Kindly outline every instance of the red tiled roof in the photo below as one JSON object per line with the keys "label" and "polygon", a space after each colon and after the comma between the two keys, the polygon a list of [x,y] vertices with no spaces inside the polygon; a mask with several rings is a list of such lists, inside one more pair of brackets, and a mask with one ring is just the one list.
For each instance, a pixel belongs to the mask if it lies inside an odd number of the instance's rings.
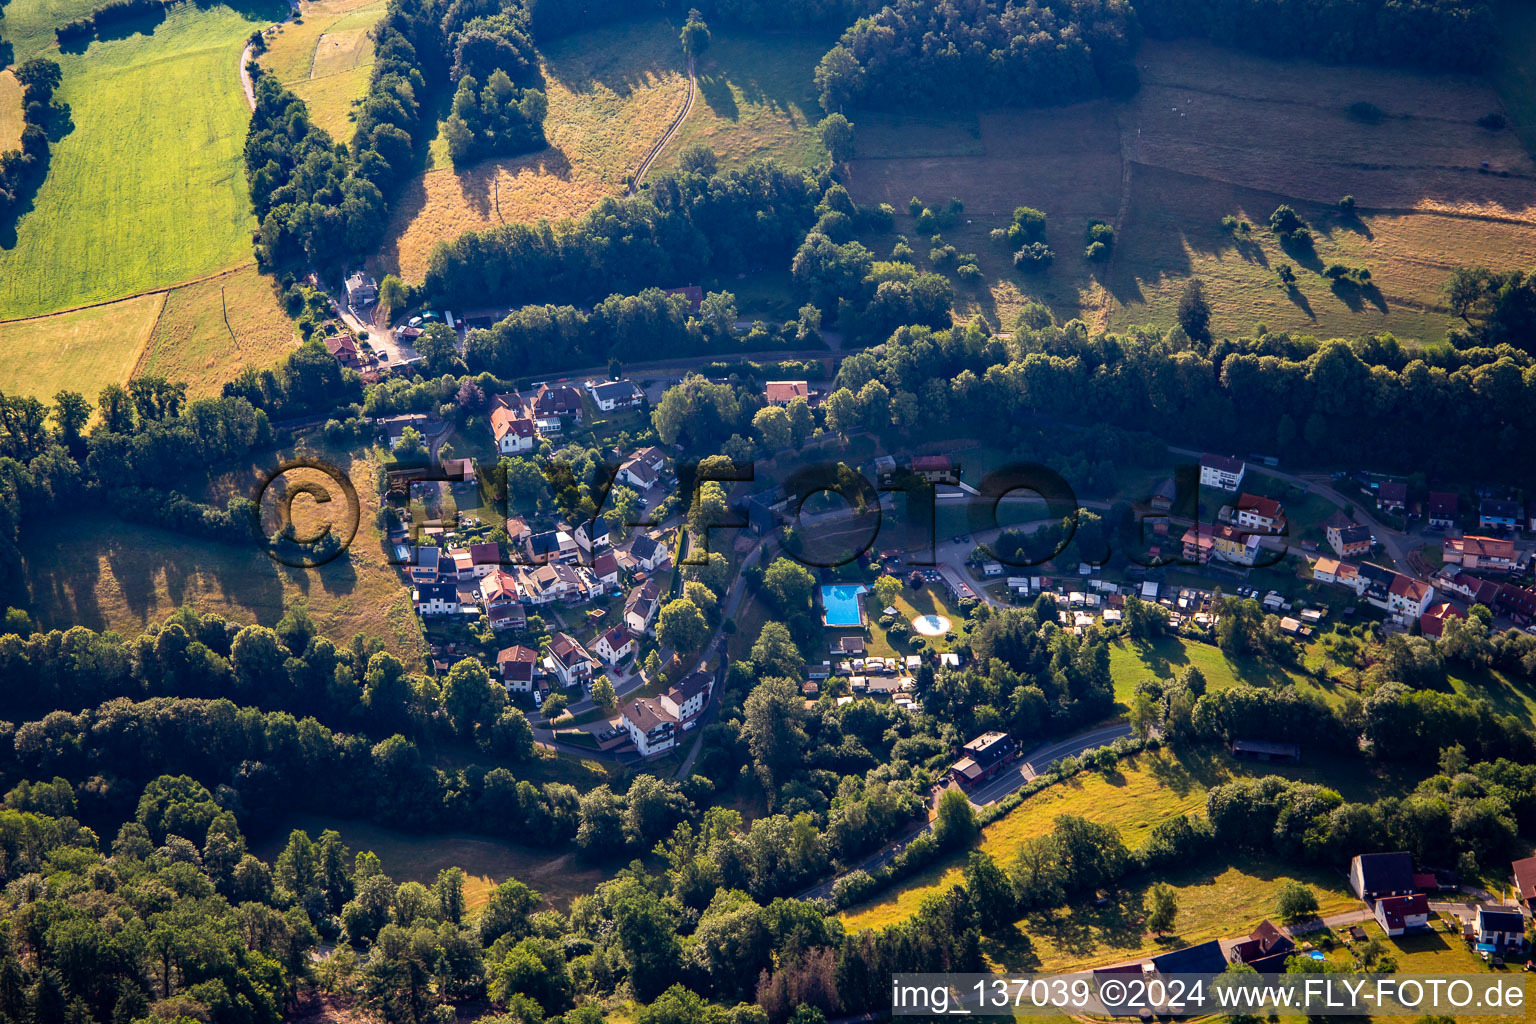
{"label": "red tiled roof", "polygon": [[1379,901],[1379,906],[1390,929],[1401,929],[1406,927],[1406,917],[1417,915],[1426,915],[1430,912],[1427,899],[1422,893],[1409,896],[1386,897]]}
{"label": "red tiled roof", "polygon": [[765,400],[771,404],[786,404],[798,397],[809,399],[809,392],[808,383],[804,381],[779,380],[765,382]]}
{"label": "red tiled roof", "polygon": [[1245,492],[1238,499],[1234,507],[1240,511],[1249,511],[1265,518],[1272,519],[1280,517],[1283,512],[1283,505],[1274,499],[1250,494]]}
{"label": "red tiled roof", "polygon": [[1536,900],[1536,856],[1513,862],[1512,866],[1517,889],[1520,897],[1528,902]]}

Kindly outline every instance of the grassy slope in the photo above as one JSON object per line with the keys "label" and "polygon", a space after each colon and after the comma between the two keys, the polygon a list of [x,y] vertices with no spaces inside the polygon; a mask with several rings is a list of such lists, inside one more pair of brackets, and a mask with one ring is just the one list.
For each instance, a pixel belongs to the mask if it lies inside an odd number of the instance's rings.
{"label": "grassy slope", "polygon": [[315,123],[329,132],[336,141],[348,141],[352,135],[351,105],[364,94],[374,55],[368,32],[384,13],[383,0],[323,0],[302,5],[302,21],[282,25],[270,39],[268,51],[260,58],[260,64],[305,101]]}
{"label": "grassy slope", "polygon": [[[1119,828],[1127,844],[1134,848],[1144,843],[1151,827],[1170,816],[1203,808],[1207,789],[1253,771],[1221,752],[1204,749],[1178,754],[1165,750],[1123,762],[1114,775],[1084,774],[1045,789],[984,830],[980,847],[1006,868],[1024,839],[1049,831],[1056,815],[1074,814]],[[883,927],[910,916],[925,897],[960,882],[964,858],[953,856],[841,916],[850,928]],[[1368,778],[1357,762],[1334,763],[1311,758],[1300,766],[1264,766],[1261,772],[1325,783],[1339,789],[1350,799],[1370,798],[1378,787],[1393,787],[1393,782]]]}
{"label": "grassy slope", "polygon": [[[60,54],[64,82],[59,97],[71,105],[74,130],[55,146],[51,169],[35,200],[35,209],[21,218],[14,238],[0,239],[0,275],[9,285],[0,296],[0,316],[31,315],[129,294],[201,275],[248,260],[251,219],[240,156],[248,117],[235,68],[243,39],[264,21],[251,20],[224,7],[203,8],[178,7],[148,35],[139,34],[93,43],[84,54]],[[35,0],[15,0],[7,11],[36,20]]]}
{"label": "grassy slope", "polygon": [[416,881],[430,886],[441,869],[456,865],[466,872],[466,904],[472,914],[484,906],[496,884],[514,877],[543,894],[551,906],[564,912],[575,897],[588,893],[609,874],[576,861],[576,854],[552,856],[550,852],[468,835],[411,835],[361,821],[337,820],[310,815],[293,816],[256,848],[264,858],[275,858],[282,849],[291,830],[302,829],[314,836],[327,829],[335,829],[353,852],[368,850],[377,854],[384,869],[396,882]]}
{"label": "grassy slope", "polygon": [[711,146],[726,166],[737,166],[765,157],[792,166],[809,166],[827,159],[814,127],[823,115],[816,97],[812,75],[815,65],[835,40],[816,35],[780,34],[745,34],[722,29],[714,32],[709,50],[700,59],[697,75],[700,101],[657,164],[663,169],[675,167],[678,155],[689,146],[700,143]]}
{"label": "grassy slope", "polygon": [[19,148],[21,135],[24,125],[22,115],[22,89],[14,75],[9,71],[0,71],[0,152]]}
{"label": "grassy slope", "polygon": [[1053,972],[1066,972],[1142,958],[1216,938],[1245,935],[1262,920],[1273,917],[1280,888],[1292,879],[1304,882],[1316,893],[1323,916],[1361,908],[1338,873],[1243,859],[1226,869],[1194,868],[1170,872],[1166,880],[1176,891],[1179,911],[1171,934],[1156,938],[1145,929],[1148,886],[1140,886],[1101,906],[1027,915],[1016,932],[1002,941],[988,941],[983,950],[994,964],[1005,969]]}
{"label": "grassy slope", "polygon": [[0,388],[9,393],[27,394],[49,402],[60,389],[73,389],[93,400],[105,384],[125,382],[148,342],[166,297],[163,293],[136,297],[94,309],[75,311],[32,320],[0,323]]}
{"label": "grassy slope", "polygon": [[1110,665],[1117,701],[1128,706],[1137,683],[1145,679],[1165,679],[1178,674],[1190,666],[1197,667],[1205,676],[1210,689],[1217,690],[1243,685],[1264,687],[1294,685],[1300,689],[1314,691],[1329,699],[1332,695],[1307,678],[1270,662],[1249,658],[1234,663],[1217,647],[1166,635],[1153,643],[1117,639],[1110,647]]}
{"label": "grassy slope", "polygon": [[1536,155],[1536,8],[1529,4],[1507,0],[1494,8],[1500,25],[1491,75],[1515,130],[1520,135],[1529,151]]}
{"label": "grassy slope", "polygon": [[[236,622],[274,624],[294,602],[305,601],[320,630],[337,642],[346,643],[359,631],[380,638],[403,659],[418,666],[425,651],[418,623],[397,570],[386,563],[375,522],[377,501],[372,488],[373,471],[366,455],[318,447],[304,449],[348,469],[361,498],[362,515],[349,555],[317,569],[305,570],[277,565],[258,544],[224,544],[125,522],[111,515],[85,511],[39,527],[31,537],[24,565],[28,603],[46,626],[63,628],[75,624],[131,635],[183,605],[219,613]],[[221,504],[230,496],[250,493],[286,452],[255,458],[250,466],[222,477],[207,497]],[[296,519],[314,505],[307,497],[295,502]]]}
{"label": "grassy slope", "polygon": [[581,214],[604,196],[621,194],[628,176],[680,108],[686,87],[675,27],[661,18],[646,18],[605,27],[558,40],[543,55],[549,109],[545,129],[550,146],[536,154],[481,162],[464,170],[451,167],[442,138],[433,140],[428,170],[406,187],[396,207],[377,266],[415,281],[423,276],[432,247],[439,241],[505,222],[563,219]]}
{"label": "grassy slope", "polygon": [[18,64],[56,45],[54,27],[89,13],[100,5],[99,0],[12,0],[4,9],[4,24],[0,28],[0,36],[13,47],[12,63]]}
{"label": "grassy slope", "polygon": [[[887,115],[855,113],[857,151],[849,186],[857,201],[890,201],[922,264],[929,246],[903,209],[912,194],[935,204],[957,195],[967,207],[960,224],[943,232],[945,242],[978,255],[985,278],[981,288],[956,282],[958,315],[982,313],[1007,326],[1024,298],[1044,300],[1061,320],[1080,315],[1095,326],[1170,325],[1178,293],[1192,274],[1205,278],[1217,334],[1247,331],[1257,320],[1275,328],[1328,336],[1389,329],[1407,336],[1439,338],[1449,321],[1439,291],[1454,264],[1473,262],[1506,269],[1536,263],[1536,211],[1527,184],[1533,167],[1514,133],[1489,133],[1475,119],[1500,105],[1484,79],[1276,61],[1202,44],[1147,42],[1141,54],[1143,88],[1129,103],[1085,103],[1050,111],[998,111],[926,124],[914,121],[893,132]],[[1046,211],[1056,261],[1045,274],[1020,274],[985,235],[1024,203]],[[1265,231],[1240,244],[1218,227],[1228,213],[1262,226],[1279,202],[1290,202],[1315,226],[1317,255],[1303,261],[1282,252]],[[1083,228],[1091,216],[1118,224],[1117,252],[1108,267],[1092,268],[1081,259]],[[1380,293],[1335,293],[1319,272],[1331,261],[1370,267]],[[1374,102],[1390,115],[1377,126],[1351,121],[1346,108],[1357,99]],[[1275,288],[1274,266],[1281,260],[1297,265],[1301,286],[1295,299]],[[1345,193],[1356,196],[1362,219],[1345,223],[1328,208]],[[894,235],[867,239],[883,256]],[[1478,173],[1485,159],[1494,173]]]}
{"label": "grassy slope", "polygon": [[135,370],[135,375],[155,374],[188,383],[190,396],[218,395],[223,384],[247,366],[261,369],[274,363],[293,347],[295,336],[291,323],[273,295],[270,281],[252,268],[244,268],[211,280],[176,288],[165,297],[164,307],[146,350]]}

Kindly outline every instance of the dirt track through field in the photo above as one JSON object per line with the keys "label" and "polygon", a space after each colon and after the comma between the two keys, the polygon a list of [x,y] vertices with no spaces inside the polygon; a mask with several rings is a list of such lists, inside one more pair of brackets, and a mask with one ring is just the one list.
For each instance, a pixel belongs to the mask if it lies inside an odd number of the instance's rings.
{"label": "dirt track through field", "polygon": [[690,57],[688,64],[688,87],[684,103],[678,114],[661,137],[650,149],[640,163],[631,178],[628,190],[630,196],[635,195],[650,168],[669,142],[674,138],[693,109],[697,92],[694,60]]}

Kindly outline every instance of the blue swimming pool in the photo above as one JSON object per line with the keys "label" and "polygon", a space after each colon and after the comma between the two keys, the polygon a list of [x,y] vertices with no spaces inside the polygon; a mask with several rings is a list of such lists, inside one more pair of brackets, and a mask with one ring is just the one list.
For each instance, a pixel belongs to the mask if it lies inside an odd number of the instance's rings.
{"label": "blue swimming pool", "polygon": [[824,610],[824,625],[836,627],[855,627],[864,625],[859,599],[869,589],[862,585],[835,585],[821,587],[821,597]]}

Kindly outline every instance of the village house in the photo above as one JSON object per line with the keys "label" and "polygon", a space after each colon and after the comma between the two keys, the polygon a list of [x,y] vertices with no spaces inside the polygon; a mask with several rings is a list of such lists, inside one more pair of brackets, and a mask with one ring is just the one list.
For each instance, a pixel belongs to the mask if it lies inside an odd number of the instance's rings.
{"label": "village house", "polygon": [[645,758],[671,749],[676,742],[677,728],[677,719],[660,707],[659,700],[639,698],[625,704],[621,712],[621,724],[630,737],[641,757]]}
{"label": "village house", "polygon": [[491,431],[499,453],[503,455],[514,455],[534,449],[538,442],[536,425],[531,418],[521,415],[518,410],[504,406],[498,406],[491,411],[490,419]]}
{"label": "village house", "polygon": [[1479,528],[1484,530],[1513,531],[1519,528],[1522,516],[1520,504],[1514,500],[1494,499],[1485,499],[1480,502],[1478,521]]}
{"label": "village house", "polygon": [[1206,454],[1201,457],[1200,468],[1200,486],[1214,487],[1235,493],[1241,485],[1246,471],[1246,465],[1242,459],[1212,454]]}
{"label": "village house", "polygon": [[931,484],[946,484],[957,485],[959,481],[959,470],[948,455],[919,455],[911,458],[911,469],[914,474]]}
{"label": "village house", "polygon": [[1369,582],[1363,595],[1367,602],[1406,622],[1414,621],[1424,614],[1434,597],[1434,588],[1428,583],[1367,562],[1360,569]]}
{"label": "village house", "polygon": [[588,382],[587,389],[595,405],[601,412],[611,412],[640,406],[644,396],[638,387],[631,381],[625,379],[601,382]]}
{"label": "village house", "polygon": [[654,579],[649,579],[632,590],[626,600],[624,611],[624,623],[631,633],[638,635],[649,634],[658,613],[659,587]]}
{"label": "village house", "polygon": [[341,333],[324,337],[323,342],[329,354],[343,367],[353,369],[361,369],[362,365],[357,344],[349,334]]}
{"label": "village house", "polygon": [[531,404],[536,425],[541,434],[559,434],[564,428],[564,420],[569,419],[579,422],[583,416],[583,407],[579,391],[568,385],[557,385],[551,386],[546,384],[539,387]]}
{"label": "village house", "polygon": [[1251,566],[1257,561],[1260,545],[1260,539],[1258,535],[1220,523],[1211,530],[1212,553],[1223,561],[1236,565]]}
{"label": "village house", "polygon": [[508,690],[519,692],[532,692],[538,656],[537,652],[525,646],[518,645],[501,650],[497,656],[498,673]]}
{"label": "village house", "polygon": [[1451,618],[1463,618],[1462,614],[1453,607],[1450,603],[1432,604],[1419,618],[1420,631],[1423,636],[1432,640],[1438,640],[1442,635],[1447,621]]}
{"label": "village house", "polygon": [[1376,508],[1380,511],[1396,513],[1401,513],[1406,509],[1407,489],[1406,483],[1399,481],[1381,481],[1376,487]]}
{"label": "village house", "polygon": [[809,401],[810,392],[808,382],[803,380],[780,380],[766,382],[764,386],[764,398],[769,406],[786,406],[796,398],[801,398]]}
{"label": "village house", "polygon": [[614,665],[635,650],[636,641],[625,625],[621,624],[612,627],[601,635],[594,643],[592,651],[610,665]]}
{"label": "village house", "polygon": [[658,699],[659,705],[679,723],[684,732],[698,725],[698,717],[708,702],[712,688],[713,676],[706,671],[695,671],[687,676],[678,684],[662,694]]}
{"label": "village house", "polygon": [[695,315],[699,313],[705,296],[702,287],[697,285],[690,285],[665,289],[664,294],[668,296],[676,296],[685,300],[689,307],[689,311]]}
{"label": "village house", "polygon": [[1375,543],[1368,527],[1351,520],[1341,512],[1337,512],[1324,522],[1325,537],[1332,550],[1341,557],[1356,557],[1369,553]]}
{"label": "village house", "polygon": [[1476,570],[1485,572],[1504,573],[1511,571],[1515,558],[1514,542],[1510,539],[1476,535],[1466,535],[1458,538],[1446,537],[1442,545],[1442,557],[1446,564],[1457,565],[1466,570]]}
{"label": "village house", "polygon": [[460,609],[458,591],[456,586],[450,583],[421,584],[413,590],[412,599],[418,613],[422,615],[457,614]]}
{"label": "village house", "polygon": [[362,270],[357,270],[345,280],[345,292],[348,305],[357,309],[361,309],[377,301],[378,291],[377,283],[373,277]]}
{"label": "village house", "polygon": [[648,447],[635,452],[623,460],[615,478],[617,483],[626,484],[643,493],[657,484],[661,477],[666,464],[666,455],[660,448]]}
{"label": "village house", "polygon": [[1357,854],[1351,861],[1349,879],[1351,887],[1362,900],[1370,902],[1386,897],[1413,895],[1416,891],[1412,858],[1408,852]]}
{"label": "village house", "polygon": [[1234,518],[1237,525],[1249,530],[1273,534],[1283,532],[1286,524],[1283,504],[1273,499],[1246,493],[1241,494],[1234,506]]}
{"label": "village house", "polygon": [[1007,733],[994,731],[985,733],[967,742],[963,747],[964,755],[950,769],[950,777],[962,786],[968,788],[995,775],[1010,759],[1017,749],[1014,740]]}
{"label": "village house", "polygon": [[584,646],[564,632],[555,632],[548,642],[548,662],[553,674],[558,678],[563,686],[570,687],[582,685],[590,681],[599,664]]}
{"label": "village house", "polygon": [[1499,583],[1471,575],[1462,571],[1454,571],[1454,567],[1446,566],[1435,576],[1437,589],[1461,598],[1472,604],[1480,603],[1492,609],[1500,593],[1501,587]]}
{"label": "village house", "polygon": [[1536,908],[1536,856],[1512,862],[1512,876],[1517,898],[1531,908]]}
{"label": "village house", "polygon": [[526,602],[536,606],[549,604],[558,601],[578,601],[590,598],[590,590],[585,581],[583,569],[562,563],[550,563],[531,570],[523,569],[519,577],[519,588]]}
{"label": "village house", "polygon": [[599,552],[594,559],[591,568],[591,574],[600,591],[605,592],[618,589],[620,581],[620,572],[616,555],[610,550]]}
{"label": "village house", "polygon": [[1421,894],[1384,897],[1378,900],[1375,906],[1375,918],[1387,936],[1395,938],[1412,932],[1428,930],[1428,918],[1430,911],[1427,898]]}
{"label": "village house", "polygon": [[1536,498],[1532,498],[1526,508],[1526,528],[1529,533],[1536,534]]}
{"label": "village house", "polygon": [[1259,974],[1285,973],[1285,962],[1295,949],[1295,942],[1271,922],[1266,919],[1251,932],[1248,938],[1233,945],[1230,954],[1231,962],[1251,965]]}
{"label": "village house", "polygon": [[437,582],[439,577],[439,568],[441,549],[434,546],[416,548],[413,563],[407,568],[407,574],[413,583],[422,584]]}
{"label": "village house", "polygon": [[637,535],[632,539],[629,549],[630,554],[639,568],[648,572],[653,571],[665,562],[668,557],[667,549],[651,536],[642,533]]}
{"label": "village house", "polygon": [[1522,948],[1525,940],[1525,918],[1518,907],[1492,907],[1485,904],[1478,904],[1474,924],[1474,938],[1479,945],[1492,947],[1491,951],[1498,951],[1506,947]]}
{"label": "village house", "polygon": [[530,533],[525,542],[525,550],[530,561],[537,563],[548,563],[573,564],[579,560],[580,550],[573,537],[564,530],[550,530],[537,533]]}
{"label": "village house", "polygon": [[1426,506],[1426,524],[1430,529],[1445,530],[1454,527],[1459,513],[1459,496],[1454,492],[1430,492]]}

